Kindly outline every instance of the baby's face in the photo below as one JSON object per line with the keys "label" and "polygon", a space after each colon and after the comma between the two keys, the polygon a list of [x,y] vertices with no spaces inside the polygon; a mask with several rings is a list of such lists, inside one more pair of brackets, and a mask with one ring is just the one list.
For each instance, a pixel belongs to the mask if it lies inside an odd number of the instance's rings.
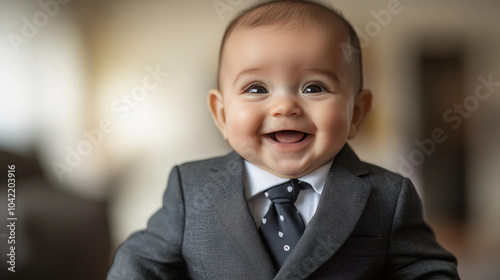
{"label": "baby's face", "polygon": [[302,28],[282,29],[271,26],[262,26],[254,28],[237,29],[228,38],[224,51],[220,73],[221,77],[220,91],[212,90],[209,95],[209,104],[217,125],[234,150],[248,161],[271,173],[284,178],[296,178],[309,173],[331,160],[340,150],[349,138],[354,137],[358,127],[360,111],[362,120],[367,110],[358,108],[361,101],[365,105],[371,102],[371,94],[364,92],[357,95],[353,92],[354,87],[351,67],[342,56],[340,45],[347,38],[341,30],[336,35],[317,28],[306,27]]}

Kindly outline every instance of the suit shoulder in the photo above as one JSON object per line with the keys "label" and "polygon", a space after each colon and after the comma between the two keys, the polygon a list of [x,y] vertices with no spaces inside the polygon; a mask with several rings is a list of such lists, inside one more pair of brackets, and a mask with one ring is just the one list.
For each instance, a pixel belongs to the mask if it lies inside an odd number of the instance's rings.
{"label": "suit shoulder", "polygon": [[[409,193],[415,194],[417,193],[415,188],[411,181],[407,178],[398,174],[376,165],[365,163],[365,167],[369,172],[365,175],[359,178],[363,180],[371,187],[371,203],[375,203],[379,210],[390,216],[392,216],[402,195]],[[385,209],[386,213],[381,209]]]}
{"label": "suit shoulder", "polygon": [[183,163],[177,166],[181,173],[194,173],[205,172],[211,169],[211,168],[219,166],[232,159],[238,155],[234,152],[221,156],[192,161]]}
{"label": "suit shoulder", "polygon": [[375,185],[387,190],[391,189],[395,191],[399,191],[405,181],[409,180],[408,178],[379,166],[364,162],[365,168],[370,172],[366,177],[367,180],[370,180],[375,183]]}
{"label": "suit shoulder", "polygon": [[368,170],[369,170],[371,174],[378,176],[383,175],[381,176],[386,176],[388,175],[394,177],[395,179],[397,178],[400,180],[404,180],[406,177],[382,167],[377,165],[365,162],[363,162],[363,163]]}
{"label": "suit shoulder", "polygon": [[233,151],[227,155],[194,161],[184,163],[176,167],[175,168],[183,183],[189,183],[198,184],[205,180],[202,178],[207,178],[214,174],[214,171],[223,170],[227,172],[238,169],[239,172],[243,165],[243,160],[237,153]]}

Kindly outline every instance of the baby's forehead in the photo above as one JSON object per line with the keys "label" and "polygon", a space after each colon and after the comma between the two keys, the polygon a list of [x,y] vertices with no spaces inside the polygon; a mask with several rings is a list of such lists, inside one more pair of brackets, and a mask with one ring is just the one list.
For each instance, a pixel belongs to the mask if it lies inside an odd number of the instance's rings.
{"label": "baby's forehead", "polygon": [[[286,25],[280,24],[270,24],[254,26],[236,26],[226,39],[224,46],[221,46],[221,58],[219,62],[221,63],[226,59],[222,58],[227,55],[228,51],[233,53],[238,51],[239,45],[234,43],[239,41],[246,40],[249,36],[254,40],[255,44],[266,44],[265,33],[270,30],[275,34],[279,34],[278,36],[298,33],[307,34],[311,32],[319,33],[322,39],[319,41],[301,41],[302,37],[296,36],[297,40],[296,44],[304,44],[315,45],[327,44],[330,55],[334,53],[344,56],[342,50],[346,44],[350,44],[350,39],[349,34],[341,22],[332,21],[329,25],[322,22],[310,22],[306,24],[295,23]],[[258,41],[255,41],[255,34],[259,34]],[[293,45],[286,45],[282,48],[293,47]]]}
{"label": "baby's forehead", "polygon": [[[322,21],[303,23],[292,22],[288,23],[276,23],[264,24],[256,26],[240,25],[236,26],[232,29],[230,34],[227,34],[224,44],[221,47],[221,57],[227,48],[231,48],[232,44],[226,44],[234,37],[243,38],[250,33],[248,31],[267,28],[265,29],[277,30],[280,34],[292,33],[298,30],[308,30],[313,32],[322,33],[322,36],[326,39],[331,39],[330,41],[334,45],[342,46],[344,44],[350,44],[350,37],[347,29],[341,21],[333,19],[327,23]],[[312,44],[316,42],[296,42],[299,43],[307,43]],[[338,48],[334,48],[333,51]]]}
{"label": "baby's forehead", "polygon": [[[279,32],[294,32],[297,28],[308,29],[313,32],[322,32],[327,39],[332,38],[325,41],[331,48],[331,52],[343,56],[343,61],[349,65],[348,68],[355,69],[355,75],[359,81],[358,84],[362,85],[361,54],[359,47],[359,40],[351,24],[337,11],[332,8],[310,2],[294,1],[276,1],[253,8],[243,13],[229,24],[225,31],[219,52],[218,75],[217,83],[220,87],[221,77],[222,65],[225,64],[226,48],[231,48],[231,52],[234,52],[234,44],[227,44],[233,37],[243,38],[245,31],[256,29],[260,27],[269,27],[279,29]],[[297,42],[297,44],[311,43],[313,42]]]}
{"label": "baby's forehead", "polygon": [[[228,41],[220,67],[219,78],[220,82],[229,81],[235,83],[240,75],[246,76],[263,77],[269,81],[272,77],[280,79],[280,75],[302,79],[307,75],[321,73],[326,76],[332,76],[337,80],[349,76],[344,71],[349,63],[342,54],[341,42],[345,42],[347,37],[343,36],[344,32],[335,32],[326,28],[321,29],[316,26],[284,26],[267,25],[263,26],[239,28],[235,29]],[[228,86],[227,82],[222,85]]]}

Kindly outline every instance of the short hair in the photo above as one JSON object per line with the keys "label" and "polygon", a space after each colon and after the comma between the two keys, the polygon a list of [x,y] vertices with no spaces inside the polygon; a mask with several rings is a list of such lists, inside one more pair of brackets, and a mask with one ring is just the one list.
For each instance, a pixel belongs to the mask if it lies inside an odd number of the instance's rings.
{"label": "short hair", "polygon": [[344,58],[354,66],[354,82],[358,92],[363,89],[362,61],[360,41],[353,27],[344,17],[341,12],[317,2],[313,2],[308,0],[274,0],[255,5],[240,12],[238,16],[231,21],[227,27],[223,36],[220,48],[218,64],[217,79],[217,85],[220,89],[220,73],[223,53],[226,41],[234,30],[239,27],[250,28],[267,25],[278,25],[283,27],[287,27],[300,25],[305,26],[310,23],[317,23],[328,24],[324,21],[325,17],[318,17],[317,11],[320,9],[330,16],[338,20],[343,25],[348,37],[348,42],[341,46]]}

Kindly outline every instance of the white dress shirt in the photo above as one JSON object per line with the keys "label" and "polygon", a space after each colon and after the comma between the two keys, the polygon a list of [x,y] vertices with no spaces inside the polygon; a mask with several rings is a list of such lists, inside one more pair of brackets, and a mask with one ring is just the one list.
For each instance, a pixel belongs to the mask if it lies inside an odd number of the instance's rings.
{"label": "white dress shirt", "polygon": [[[245,192],[249,207],[251,213],[257,226],[260,227],[262,218],[265,216],[271,204],[271,200],[264,196],[264,191],[274,186],[288,181],[290,179],[281,178],[267,172],[245,160],[245,169],[244,176]],[[313,187],[301,190],[295,204],[303,219],[306,227],[316,211],[324,185],[325,185],[327,175],[333,162],[333,159],[314,171],[297,179],[308,183]]]}

